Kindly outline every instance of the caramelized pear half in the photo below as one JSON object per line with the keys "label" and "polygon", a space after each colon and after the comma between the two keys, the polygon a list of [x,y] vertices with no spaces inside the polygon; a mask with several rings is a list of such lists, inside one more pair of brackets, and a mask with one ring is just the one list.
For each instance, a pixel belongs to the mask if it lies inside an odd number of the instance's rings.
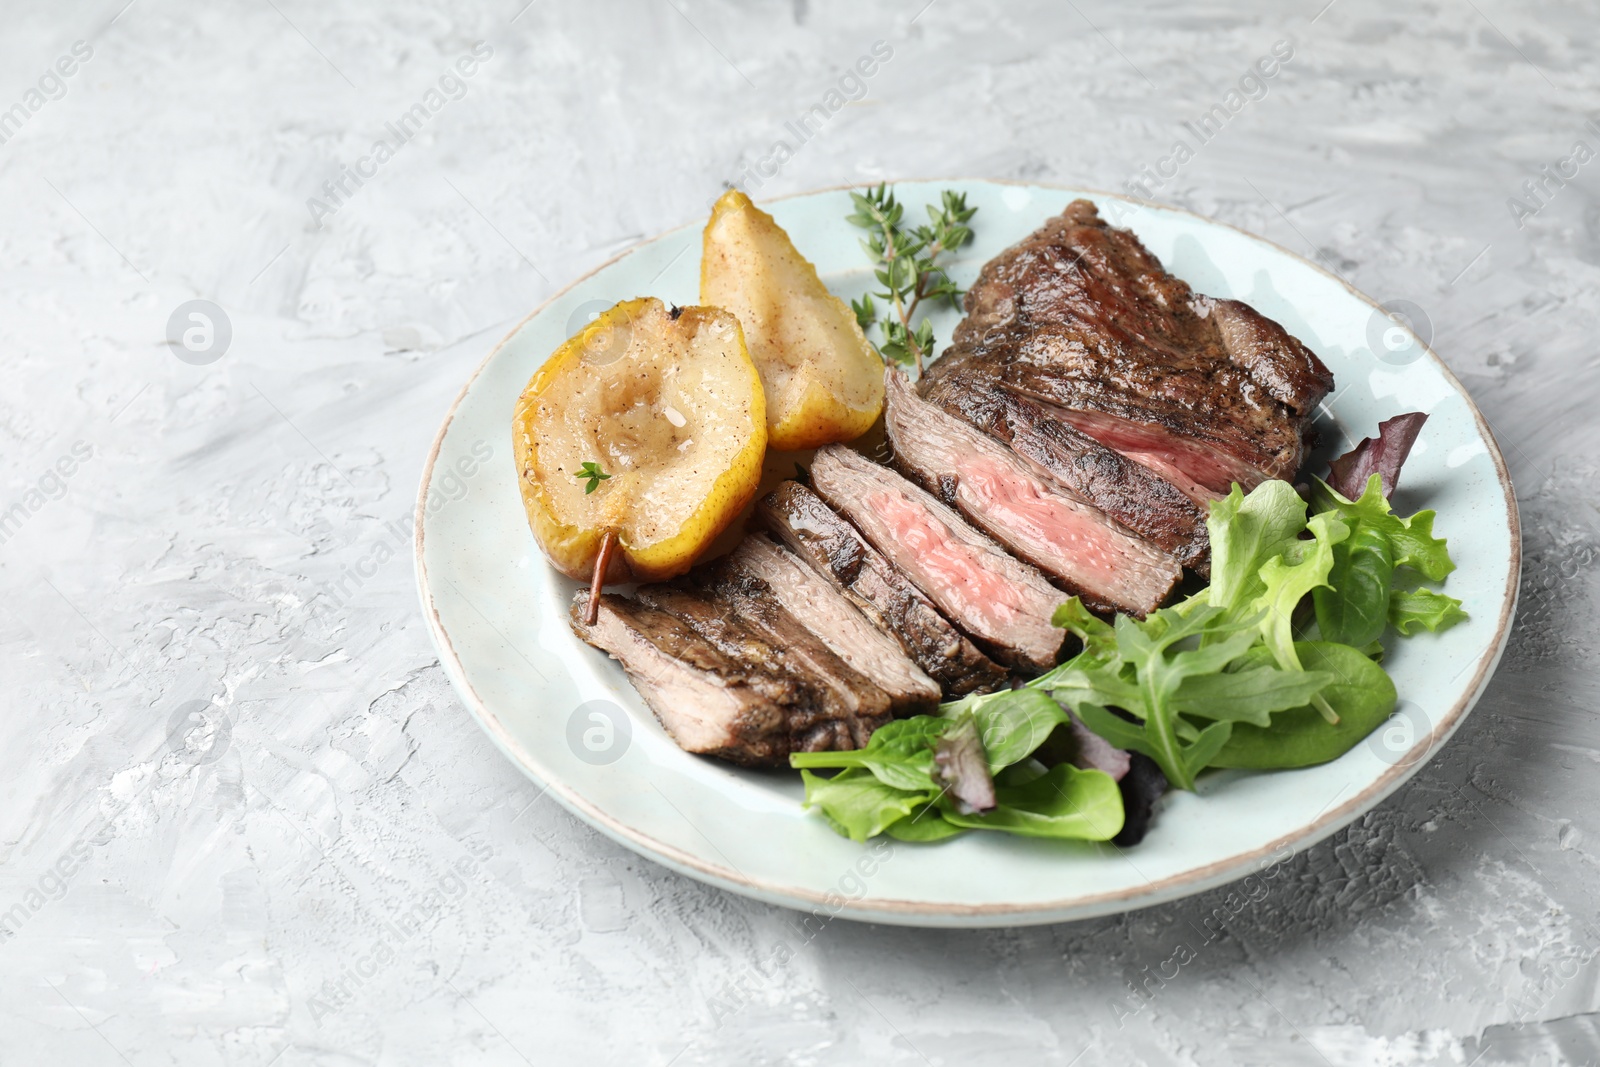
{"label": "caramelized pear half", "polygon": [[559,571],[578,580],[592,580],[603,555],[603,581],[657,581],[681,575],[754,496],[760,480],[767,439],[766,405],[761,383],[736,316],[713,306],[668,309],[656,298],[620,302],[558,348],[532,378],[516,405],[513,423],[514,457],[529,523],[544,554]]}
{"label": "caramelized pear half", "polygon": [[856,439],[875,423],[884,403],[883,362],[866,339],[851,309],[824,286],[814,266],[798,252],[788,234],[739,190],[730,190],[717,201],[703,235],[700,302],[726,309],[738,317],[766,393],[769,445],[776,450],[797,450]]}

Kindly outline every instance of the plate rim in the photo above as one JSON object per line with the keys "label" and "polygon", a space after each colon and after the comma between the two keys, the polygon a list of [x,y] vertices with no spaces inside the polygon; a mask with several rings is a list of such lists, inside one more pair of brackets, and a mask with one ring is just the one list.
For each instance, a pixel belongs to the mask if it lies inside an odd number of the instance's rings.
{"label": "plate rim", "polygon": [[[441,617],[430,586],[425,555],[427,498],[442,445],[468,392],[501,350],[533,319],[574,288],[642,248],[699,224],[692,220],[637,241],[559,289],[513,325],[473,369],[447,410],[423,464],[413,519],[413,561],[424,618],[442,666],[469,712],[509,760],[567,809],[624,846],[678,872],[736,893],[800,911],[801,904],[826,907],[831,917],[912,925],[950,924],[951,920],[980,920],[985,925],[1027,925],[1076,920],[1131,911],[1186,897],[1246,876],[1251,865],[1289,849],[1290,856],[1315,845],[1386,799],[1436,756],[1480,698],[1504,653],[1518,602],[1522,561],[1522,534],[1514,486],[1497,439],[1475,400],[1428,341],[1423,352],[1467,405],[1492,460],[1505,501],[1511,544],[1510,564],[1491,651],[1480,658],[1470,686],[1430,730],[1417,760],[1392,765],[1352,799],[1264,845],[1139,886],[1049,901],[960,904],[865,897],[838,905],[825,893],[750,877],[695,856],[609,816],[562,783],[514,739],[471,684]],[[889,184],[965,182],[1050,190],[1120,200],[1140,207],[1178,214],[1258,241],[1317,271],[1374,311],[1382,306],[1338,275],[1267,237],[1181,207],[1090,187],[1014,179],[944,176],[932,178],[900,178]],[[764,204],[860,188],[862,183],[843,183],[756,200]]]}

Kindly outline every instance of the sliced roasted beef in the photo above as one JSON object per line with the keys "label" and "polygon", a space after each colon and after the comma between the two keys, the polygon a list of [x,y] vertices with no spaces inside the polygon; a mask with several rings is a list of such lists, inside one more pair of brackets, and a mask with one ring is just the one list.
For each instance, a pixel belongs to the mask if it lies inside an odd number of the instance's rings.
{"label": "sliced roasted beef", "polygon": [[833,653],[888,694],[894,714],[905,716],[932,712],[940,701],[940,686],[914,663],[897,639],[868,619],[846,594],[795,555],[760,533],[751,533],[732,554],[721,559],[703,579],[737,601],[765,601],[780,605],[828,647]]}
{"label": "sliced roasted beef", "polygon": [[992,690],[1003,683],[1007,673],[982,653],[942,615],[925,595],[861,537],[860,533],[807,487],[791,481],[782,483],[758,505],[758,514],[770,530],[818,573],[848,597],[875,625],[895,636],[919,668],[936,681],[948,697]]}
{"label": "sliced roasted beef", "polygon": [[1142,616],[1158,606],[1182,576],[1177,560],[1118,525],[1054,481],[1040,476],[1024,458],[975,427],[920,397],[905,375],[892,367],[886,371],[885,425],[897,466],[1021,558],[1037,566],[1098,611],[1119,610]]}
{"label": "sliced roasted beef", "polygon": [[1155,475],[1145,466],[1101,444],[1050,413],[1046,407],[1004,389],[976,388],[968,377],[949,374],[928,390],[928,399],[1008,445],[1036,471],[1191,568],[1208,571],[1209,543],[1205,522],[1207,511],[1167,478]]}
{"label": "sliced roasted beef", "polygon": [[589,593],[580,591],[571,610],[571,627],[581,639],[615,657],[673,740],[686,751],[716,756],[749,766],[783,766],[790,752],[856,748],[858,731],[832,714],[815,687],[799,679],[762,648],[749,648],[755,655],[730,655],[682,619],[633,599],[604,593],[594,625],[583,623]]}
{"label": "sliced roasted beef", "polygon": [[831,445],[817,451],[811,471],[812,486],[820,496],[850,521],[874,547],[929,597],[947,617],[999,659],[1024,670],[1042,671],[1053,665],[1064,640],[1064,631],[1051,626],[1051,616],[1064,597],[1035,567],[1014,558],[944,504],[898,474],[843,446]]}
{"label": "sliced roasted beef", "polygon": [[838,657],[775,600],[749,597],[730,597],[716,589],[693,589],[674,583],[640,586],[636,594],[642,602],[680,618],[727,655],[787,673],[818,694],[820,716],[833,727],[832,741],[819,747],[826,749],[850,749],[865,746],[874,730],[891,718],[888,694]]}
{"label": "sliced roasted beef", "polygon": [[1208,441],[1187,439],[1168,430],[1099,411],[1081,411],[1059,407],[1058,416],[1068,424],[1167,479],[1198,504],[1225,496],[1225,487],[1235,482],[1251,487],[1266,479],[1262,472],[1239,458],[1216,448]]}
{"label": "sliced roasted beef", "polygon": [[1292,478],[1302,461],[1307,420],[1334,383],[1330,372],[1313,353],[1280,326],[1241,302],[1203,296],[1167,272],[1131,232],[1109,228],[1088,201],[1078,200],[1036,232],[988,263],[966,297],[967,318],[956,328],[950,351],[929,369],[929,381],[960,372],[1063,408],[1075,427],[1104,444],[1154,466],[1167,463],[1204,488],[1225,493],[1234,480],[1249,488],[1268,478]]}

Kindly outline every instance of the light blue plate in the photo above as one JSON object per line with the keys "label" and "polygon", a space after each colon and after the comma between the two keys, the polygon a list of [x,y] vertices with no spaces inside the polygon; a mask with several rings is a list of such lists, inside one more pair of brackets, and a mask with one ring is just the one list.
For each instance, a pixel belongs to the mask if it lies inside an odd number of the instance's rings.
{"label": "light blue plate", "polygon": [[[509,430],[514,403],[533,372],[583,322],[620,299],[651,294],[687,306],[698,299],[699,222],[638,246],[571,286],[522,322],[481,364],[447,415],[425,470],[417,510],[416,561],[422,604],[442,662],[467,707],[509,758],[577,815],[638,853],[697,879],[768,902],[856,919],[925,926],[998,926],[1071,920],[1165,902],[1261,871],[1351,822],[1395,790],[1445,743],[1478,698],[1501,655],[1514,613],[1521,543],[1514,497],[1501,453],[1469,396],[1435,355],[1373,303],[1322,269],[1260,238],[1182,211],[1137,204],[1109,194],[984,181],[904,182],[896,190],[914,220],[944,187],[967,193],[977,236],[951,270],[959,285],[970,285],[982,263],[1082,195],[1115,224],[1131,228],[1170,270],[1207,294],[1243,299],[1299,336],[1333,369],[1338,383],[1318,423],[1330,453],[1374,432],[1379,419],[1419,409],[1431,416],[1406,468],[1396,509],[1434,508],[1458,566],[1444,589],[1463,601],[1472,618],[1444,633],[1394,642],[1386,664],[1403,700],[1393,720],[1331,765],[1289,772],[1207,774],[1198,793],[1167,797],[1146,840],[1136,848],[1032,840],[975,832],[938,845],[849,842],[803,811],[797,774],[747,771],[682,752],[666,736],[613,661],[574,638],[565,620],[574,585],[546,565],[527,527],[512,465]],[[873,285],[843,189],[790,197],[767,206],[837,294],[853,298]],[[943,311],[934,323],[942,344],[957,315]]]}

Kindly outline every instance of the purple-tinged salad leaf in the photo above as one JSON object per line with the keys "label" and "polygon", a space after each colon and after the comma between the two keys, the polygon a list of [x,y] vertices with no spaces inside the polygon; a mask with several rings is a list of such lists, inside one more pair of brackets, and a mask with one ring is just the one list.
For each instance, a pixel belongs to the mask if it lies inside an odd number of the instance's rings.
{"label": "purple-tinged salad leaf", "polygon": [[987,694],[975,694],[941,706],[940,715],[945,720],[958,719],[969,713],[974,720],[992,775],[1023,761],[1047,742],[1055,728],[1068,721],[1069,713],[1046,693],[1036,688],[1022,688]]}
{"label": "purple-tinged salad leaf", "polygon": [[1140,843],[1148,831],[1154,812],[1155,804],[1168,789],[1167,779],[1156,762],[1144,754],[1132,753],[1127,774],[1118,781],[1125,814],[1122,830],[1111,841],[1117,847],[1129,847]]}
{"label": "purple-tinged salad leaf", "polygon": [[992,810],[996,805],[995,785],[990,773],[988,760],[973,716],[970,712],[963,715],[941,734],[933,749],[934,778],[950,799],[956,811],[962,815],[981,814]]}
{"label": "purple-tinged salad leaf", "polygon": [[1148,759],[1114,746],[1090,730],[1074,715],[1067,727],[1071,754],[1067,761],[1080,769],[1103,771],[1120,783],[1129,772],[1133,758]]}
{"label": "purple-tinged salad leaf", "polygon": [[1383,496],[1392,497],[1398,482],[1399,473],[1429,415],[1422,412],[1409,412],[1380,422],[1376,438],[1365,438],[1351,451],[1331,462],[1328,484],[1345,497],[1353,499],[1361,495],[1371,475],[1380,474]]}

